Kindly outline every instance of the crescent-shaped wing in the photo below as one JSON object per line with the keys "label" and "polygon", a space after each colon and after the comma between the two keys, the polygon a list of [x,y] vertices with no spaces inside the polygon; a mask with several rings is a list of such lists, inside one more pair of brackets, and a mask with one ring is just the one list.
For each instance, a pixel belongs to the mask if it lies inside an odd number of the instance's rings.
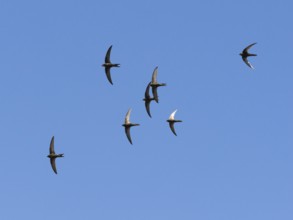
{"label": "crescent-shaped wing", "polygon": [[174,124],[176,123],[172,122],[169,122],[169,125],[171,130],[176,137],[177,135],[175,131]]}
{"label": "crescent-shaped wing", "polygon": [[152,118],[150,111],[150,102],[152,101],[147,101],[149,100],[145,101],[145,107],[147,112],[150,118],[151,116]]}
{"label": "crescent-shaped wing", "polygon": [[250,48],[257,43],[252,43],[254,44],[251,44],[244,49],[243,52],[243,53],[247,53]]}
{"label": "crescent-shaped wing", "polygon": [[247,57],[242,57],[243,61],[251,68],[254,69],[254,68],[248,60]]}
{"label": "crescent-shaped wing", "polygon": [[177,108],[175,111],[170,114],[169,119],[170,120],[174,120],[175,115],[177,111]]}
{"label": "crescent-shaped wing", "polygon": [[108,80],[113,86],[113,83],[111,78],[110,67],[105,67],[105,72]]}
{"label": "crescent-shaped wing", "polygon": [[130,132],[130,127],[125,127],[125,132],[128,139],[131,144],[132,144],[132,142]]}
{"label": "crescent-shaped wing", "polygon": [[147,86],[145,92],[145,98],[150,98],[149,91],[149,87],[150,89],[151,81]]}
{"label": "crescent-shaped wing", "polygon": [[105,63],[111,63],[110,58],[112,46],[112,44],[107,51],[105,58]]}
{"label": "crescent-shaped wing", "polygon": [[158,97],[157,88],[156,86],[153,86],[152,89],[153,96],[156,102],[158,103],[159,101]]}
{"label": "crescent-shaped wing", "polygon": [[158,70],[158,66],[156,67],[155,68],[152,75],[152,83],[157,83],[157,78]]}
{"label": "crescent-shaped wing", "polygon": [[125,117],[125,124],[129,124],[130,122],[130,114],[132,109],[130,108],[127,113]]}
{"label": "crescent-shaped wing", "polygon": [[54,136],[53,136],[50,143],[49,153],[51,154],[55,154],[54,147]]}
{"label": "crescent-shaped wing", "polygon": [[57,172],[55,160],[57,158],[50,158],[50,159],[51,166],[53,170],[57,175]]}

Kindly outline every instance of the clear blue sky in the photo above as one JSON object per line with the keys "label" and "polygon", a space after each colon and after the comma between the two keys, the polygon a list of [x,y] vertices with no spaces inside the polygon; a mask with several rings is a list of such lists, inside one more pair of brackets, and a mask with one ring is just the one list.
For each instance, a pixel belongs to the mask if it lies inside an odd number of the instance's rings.
{"label": "clear blue sky", "polygon": [[[0,113],[1,157],[0,218],[4,220],[68,220],[94,219],[113,220],[288,220],[293,220],[293,103],[292,38],[293,2],[289,0],[279,1],[237,1],[233,0],[213,1],[128,1],[39,1],[1,0],[0,5],[0,98],[1,102]],[[154,67],[159,66],[158,81],[167,83],[167,87],[159,88],[160,104],[151,103],[152,120],[147,116],[142,99]],[[122,65],[112,70],[113,87],[107,80],[102,65],[107,48],[113,44],[111,60]],[[57,153],[64,153],[65,157],[57,160],[58,175],[54,175],[47,157],[50,139],[55,134],[55,149]],[[126,111],[132,107],[131,120],[142,125],[132,129],[133,146],[128,143],[122,125]],[[250,59],[255,70],[248,68],[239,55],[243,48],[254,42],[258,42],[250,51],[259,55]],[[176,118],[184,121],[176,126],[177,138],[172,134],[166,121],[170,113],[177,108]]]}

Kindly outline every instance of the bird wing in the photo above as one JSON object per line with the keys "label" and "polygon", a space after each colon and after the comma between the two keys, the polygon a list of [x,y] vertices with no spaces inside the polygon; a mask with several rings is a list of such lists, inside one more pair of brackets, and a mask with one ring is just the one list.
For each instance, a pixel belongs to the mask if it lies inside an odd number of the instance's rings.
{"label": "bird wing", "polygon": [[254,68],[248,60],[247,57],[242,57],[243,61],[251,68],[254,69]]}
{"label": "bird wing", "polygon": [[112,47],[112,44],[107,51],[105,58],[105,63],[111,63],[110,58],[111,51]]}
{"label": "bird wing", "polygon": [[150,111],[150,102],[152,101],[145,101],[145,107],[147,112],[150,117],[152,117]]}
{"label": "bird wing", "polygon": [[176,112],[177,112],[177,108],[175,111],[170,114],[169,119],[170,120],[174,120]]}
{"label": "bird wing", "polygon": [[54,136],[53,136],[50,143],[49,153],[51,154],[55,154],[54,147]]}
{"label": "bird wing", "polygon": [[132,142],[130,132],[130,127],[125,127],[125,132],[128,139],[131,144],[132,144]]}
{"label": "bird wing", "polygon": [[157,81],[158,67],[155,67],[154,71],[153,72],[152,79],[152,83],[156,83]]}
{"label": "bird wing", "polygon": [[156,102],[158,103],[159,101],[158,97],[157,88],[156,86],[153,86],[152,89],[153,96]]}
{"label": "bird wing", "polygon": [[53,170],[57,175],[57,172],[55,160],[57,158],[50,158],[50,159],[51,166]]}
{"label": "bird wing", "polygon": [[150,89],[151,81],[147,86],[145,92],[145,98],[150,98],[149,91],[149,87]]}
{"label": "bird wing", "polygon": [[113,83],[111,78],[110,67],[105,67],[105,72],[108,80],[113,86]]}
{"label": "bird wing", "polygon": [[125,117],[125,124],[129,124],[130,122],[130,118],[131,108],[130,108],[127,113]]}
{"label": "bird wing", "polygon": [[257,43],[252,43],[254,44],[251,44],[244,49],[243,52],[245,53],[246,52],[247,53],[250,48]]}
{"label": "bird wing", "polygon": [[171,130],[174,134],[176,137],[177,135],[175,131],[174,124],[176,123],[172,122],[169,122],[169,125]]}

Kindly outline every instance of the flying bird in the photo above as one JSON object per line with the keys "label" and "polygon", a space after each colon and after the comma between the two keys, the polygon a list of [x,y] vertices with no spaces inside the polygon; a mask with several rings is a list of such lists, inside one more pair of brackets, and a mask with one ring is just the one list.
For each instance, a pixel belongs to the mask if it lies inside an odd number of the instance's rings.
{"label": "flying bird", "polygon": [[158,67],[156,67],[153,72],[152,79],[151,83],[152,91],[154,98],[157,103],[159,102],[157,90],[158,87],[162,86],[166,86],[166,83],[158,83],[157,81]]}
{"label": "flying bird", "polygon": [[151,116],[152,118],[150,111],[150,105],[151,101],[155,100],[153,96],[152,98],[149,94],[149,90],[151,85],[151,82],[147,85],[145,93],[145,97],[144,97],[143,101],[145,101],[145,107],[147,112],[150,118]]}
{"label": "flying bird", "polygon": [[239,55],[242,56],[243,61],[251,68],[254,69],[254,68],[248,60],[247,58],[250,56],[257,56],[257,54],[250,54],[248,51],[252,46],[256,44],[257,43],[252,43],[254,44],[251,44],[244,49]]}
{"label": "flying bird", "polygon": [[176,109],[175,111],[170,114],[172,115],[170,115],[168,120],[166,121],[169,122],[169,127],[170,125],[171,130],[174,134],[174,135],[178,136],[177,135],[175,131],[174,124],[178,122],[182,122],[182,120],[175,120],[175,118],[174,118],[177,111]]}
{"label": "flying bird", "polygon": [[111,63],[110,58],[111,53],[112,45],[111,45],[108,50],[105,57],[105,63],[101,65],[104,67],[105,67],[105,72],[108,80],[113,86],[113,83],[111,77],[110,69],[113,67],[120,67],[120,64],[115,64]]}
{"label": "flying bird", "polygon": [[50,158],[50,162],[53,170],[57,175],[56,163],[55,162],[56,158],[61,157],[63,157],[64,154],[55,154],[54,145],[54,136],[53,136],[50,143],[49,154],[47,157]]}
{"label": "flying bird", "polygon": [[125,132],[128,139],[131,144],[132,144],[132,141],[130,133],[130,128],[133,126],[139,126],[140,124],[131,123],[130,120],[130,118],[131,108],[130,108],[127,113],[125,117],[125,121],[123,125],[121,125],[125,127]]}

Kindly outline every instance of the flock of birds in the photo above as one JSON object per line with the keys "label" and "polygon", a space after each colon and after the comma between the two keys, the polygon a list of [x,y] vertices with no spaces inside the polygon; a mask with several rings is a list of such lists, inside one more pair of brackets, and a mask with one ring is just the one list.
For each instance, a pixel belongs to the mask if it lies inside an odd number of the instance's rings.
{"label": "flock of birds", "polygon": [[[149,117],[152,117],[150,111],[150,105],[151,101],[156,101],[154,102],[159,103],[158,94],[157,88],[162,86],[166,86],[166,83],[158,83],[157,81],[158,67],[156,67],[153,72],[152,76],[152,80],[148,84],[145,91],[144,99],[146,111]],[[113,67],[120,67],[120,64],[115,64],[111,62],[110,57],[112,48],[112,44],[108,49],[105,58],[105,63],[101,65],[105,68],[105,72],[108,80],[113,86],[110,70]],[[57,174],[56,162],[56,158],[64,157],[64,154],[56,154],[54,148],[54,136],[53,136],[50,143],[49,151],[49,155],[51,166],[54,172]],[[132,144],[132,141],[130,133],[130,128],[134,126],[139,126],[140,124],[130,122],[131,107],[127,112],[125,118],[124,124],[121,126],[124,126],[126,135],[130,143]],[[247,51],[257,43],[252,43],[243,49],[242,53],[239,54],[243,60],[250,68],[255,69],[248,60],[247,58],[251,56],[257,56],[256,54],[252,54]],[[170,115],[167,121],[173,134],[177,136],[175,129],[174,124],[178,122],[182,122],[182,120],[176,120],[175,117],[177,110],[174,110]],[[152,89],[152,93],[153,97],[150,96],[150,86]]]}

